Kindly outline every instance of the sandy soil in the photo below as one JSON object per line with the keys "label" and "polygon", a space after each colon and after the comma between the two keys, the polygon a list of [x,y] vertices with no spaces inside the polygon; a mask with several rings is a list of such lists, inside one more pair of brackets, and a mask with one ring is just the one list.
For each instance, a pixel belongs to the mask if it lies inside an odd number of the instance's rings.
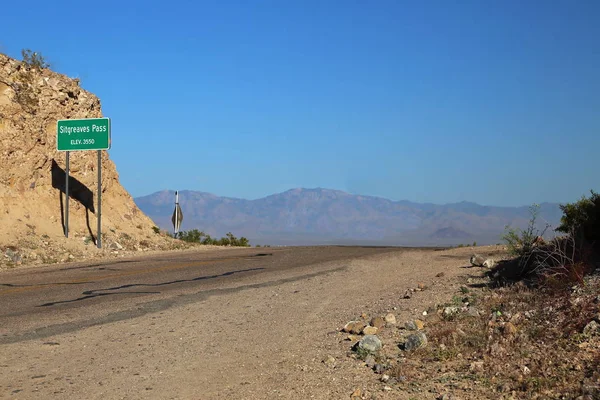
{"label": "sandy soil", "polygon": [[[436,398],[432,393],[410,394],[396,390],[386,391],[376,375],[362,363],[348,356],[351,344],[340,330],[346,322],[366,313],[370,316],[394,313],[399,323],[420,316],[428,307],[445,302],[467,277],[480,271],[465,268],[473,248],[440,251],[414,250],[380,255],[330,265],[332,272],[297,281],[281,283],[211,297],[203,301],[132,319],[88,328],[73,333],[2,346],[0,353],[0,398],[33,399],[49,398],[64,399],[298,399],[302,398],[331,399],[349,398],[354,390],[360,388],[364,398],[393,399]],[[428,288],[404,300],[403,295],[407,289],[417,287],[420,282]],[[483,247],[476,250],[485,255],[499,251],[497,247]],[[336,358],[333,366],[322,362],[329,356]],[[444,277],[435,277],[443,271]]]}

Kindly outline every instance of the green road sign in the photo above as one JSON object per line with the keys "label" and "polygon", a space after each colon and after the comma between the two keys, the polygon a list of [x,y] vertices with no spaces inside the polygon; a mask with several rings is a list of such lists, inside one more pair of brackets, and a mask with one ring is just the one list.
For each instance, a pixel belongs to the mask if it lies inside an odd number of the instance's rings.
{"label": "green road sign", "polygon": [[102,150],[106,150],[110,149],[111,143],[111,126],[109,118],[98,118],[94,119],[79,119],[57,120],[57,147],[58,151]]}

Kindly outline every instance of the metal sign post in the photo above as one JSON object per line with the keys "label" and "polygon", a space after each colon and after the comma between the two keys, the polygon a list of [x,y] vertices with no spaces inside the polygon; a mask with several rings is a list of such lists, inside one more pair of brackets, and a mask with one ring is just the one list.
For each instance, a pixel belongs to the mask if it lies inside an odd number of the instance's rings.
{"label": "metal sign post", "polygon": [[97,196],[98,200],[97,211],[97,247],[101,248],[102,239],[101,236],[101,203],[102,187],[101,183],[102,171],[102,150],[109,150],[111,146],[111,122],[109,118],[93,118],[89,119],[70,119],[57,121],[57,151],[66,151],[66,174],[65,193],[66,195],[64,236],[68,238],[69,222],[69,179],[70,171],[69,159],[70,151],[96,150],[98,162],[98,181],[97,185],[98,189]]}
{"label": "metal sign post", "polygon": [[174,212],[172,216],[172,221],[174,228],[174,237],[176,237],[181,225],[182,219],[183,221],[183,216],[179,203],[179,198],[178,191],[176,191],[175,194],[175,208]]}
{"label": "metal sign post", "polygon": [[69,181],[70,159],[70,152],[66,150],[66,169],[65,167],[66,172],[65,193],[66,198],[65,201],[65,210],[64,231],[65,237],[68,238],[69,228],[68,230],[69,224]]}
{"label": "metal sign post", "polygon": [[102,154],[101,150],[97,150],[98,164],[98,191],[97,198],[98,196],[97,217],[97,248],[101,248],[102,239],[101,236],[101,210],[102,200],[101,202],[102,188],[101,182],[102,174]]}

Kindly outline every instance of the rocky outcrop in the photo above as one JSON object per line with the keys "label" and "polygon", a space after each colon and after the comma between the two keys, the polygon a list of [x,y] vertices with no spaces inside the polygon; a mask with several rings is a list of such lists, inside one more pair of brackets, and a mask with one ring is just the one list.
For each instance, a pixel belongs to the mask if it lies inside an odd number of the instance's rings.
{"label": "rocky outcrop", "polygon": [[[65,170],[65,153],[56,150],[56,126],[59,119],[95,118],[103,117],[100,100],[96,96],[80,87],[80,82],[44,68],[37,68],[0,54],[0,250],[5,251],[8,246],[23,253],[24,262],[40,258],[26,259],[39,248],[46,248],[58,243],[75,253],[92,251],[96,233],[97,185],[97,155],[95,151],[83,151],[71,152],[70,161],[71,188],[70,215],[70,239],[63,238],[63,223]],[[127,191],[120,185],[118,172],[107,151],[102,151],[102,223],[106,248],[113,242],[119,242],[130,249],[157,248],[165,245],[170,240],[154,233],[152,220],[141,212]],[[55,257],[60,261],[60,254]]]}

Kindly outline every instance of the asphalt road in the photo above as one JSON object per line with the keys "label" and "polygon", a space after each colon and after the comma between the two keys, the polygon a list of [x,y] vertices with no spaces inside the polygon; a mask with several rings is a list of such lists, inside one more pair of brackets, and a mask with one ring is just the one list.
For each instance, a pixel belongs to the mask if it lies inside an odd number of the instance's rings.
{"label": "asphalt road", "polygon": [[132,318],[149,313],[165,313],[170,308],[178,305],[201,301],[214,294],[247,289],[307,278],[344,267],[344,261],[356,258],[395,251],[403,251],[399,248],[326,246],[328,247],[303,247],[238,249],[164,254],[160,256],[126,259],[101,263],[76,263],[0,272],[0,344],[48,338],[52,335],[76,331],[86,327]]}

